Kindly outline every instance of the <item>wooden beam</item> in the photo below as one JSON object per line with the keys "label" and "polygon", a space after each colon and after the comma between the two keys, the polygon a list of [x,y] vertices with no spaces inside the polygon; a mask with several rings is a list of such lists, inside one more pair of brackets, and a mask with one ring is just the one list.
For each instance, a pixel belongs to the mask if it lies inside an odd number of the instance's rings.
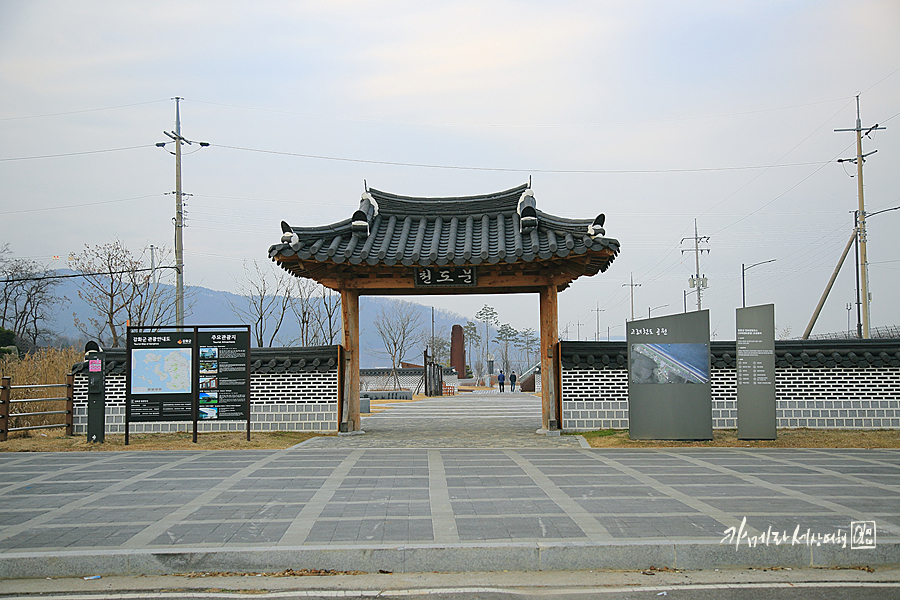
{"label": "wooden beam", "polygon": [[[559,419],[559,415],[555,415],[558,389],[557,373],[554,367],[553,353],[557,351],[558,343],[558,305],[557,286],[549,285],[541,289],[540,294],[541,381],[542,389],[541,393],[542,403],[542,429],[549,430],[552,424],[551,422]],[[557,420],[555,427],[559,428],[559,424]]]}
{"label": "wooden beam", "polygon": [[349,360],[345,366],[344,405],[345,409],[343,413],[344,422],[338,426],[342,431],[351,432],[360,430],[359,394],[360,380],[359,370],[360,366],[359,311],[359,293],[355,290],[341,289],[341,305],[343,336],[345,355]]}

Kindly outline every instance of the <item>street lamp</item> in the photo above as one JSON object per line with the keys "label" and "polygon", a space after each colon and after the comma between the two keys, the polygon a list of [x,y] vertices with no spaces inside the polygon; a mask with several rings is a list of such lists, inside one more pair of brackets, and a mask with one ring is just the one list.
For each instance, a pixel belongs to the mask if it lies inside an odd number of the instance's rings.
{"label": "street lamp", "polygon": [[756,266],[768,263],[774,262],[778,259],[773,259],[764,261],[753,264],[749,266],[745,266],[742,262],[742,307],[746,308],[745,280],[745,276],[744,275],[746,271]]}
{"label": "street lamp", "polygon": [[846,303],[846,309],[848,313],[848,334],[850,333],[851,329],[851,318],[852,304],[853,303],[850,302]]}
{"label": "street lamp", "polygon": [[656,310],[662,308],[668,307],[670,305],[668,304],[664,305],[663,305],[655,307],[652,308],[648,307],[648,319],[649,317],[650,319],[652,310]]}

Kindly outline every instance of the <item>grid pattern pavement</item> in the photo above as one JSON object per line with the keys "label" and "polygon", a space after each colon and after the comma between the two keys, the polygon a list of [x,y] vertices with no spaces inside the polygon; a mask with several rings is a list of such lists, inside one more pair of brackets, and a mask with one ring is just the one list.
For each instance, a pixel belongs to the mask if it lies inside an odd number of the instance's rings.
{"label": "grid pattern pavement", "polygon": [[[296,548],[461,547],[500,547],[511,544],[640,545],[694,542],[718,546],[728,528],[737,527],[746,518],[745,531],[751,536],[771,529],[790,534],[798,528],[829,535],[855,521],[875,521],[879,542],[900,540],[900,452],[891,450],[694,448],[676,449],[584,449],[573,436],[549,437],[535,434],[533,420],[507,416],[459,421],[416,401],[363,420],[365,435],[323,438],[281,451],[201,451],[78,453],[0,453],[0,561],[17,553],[53,554],[73,550],[101,553],[141,550],[256,549],[271,552]],[[436,427],[468,443],[445,445],[442,437],[428,448],[415,431]],[[514,446],[517,435],[536,444]],[[393,435],[395,448],[381,445]],[[553,446],[562,439],[574,447]],[[509,404],[490,410],[507,411]]]}
{"label": "grid pattern pavement", "polygon": [[315,438],[305,443],[303,447],[332,448],[576,448],[582,447],[578,437],[534,435],[542,423],[541,397],[527,393],[499,393],[494,389],[491,394],[477,394],[465,393],[452,396],[419,399],[413,402],[402,402],[373,405],[387,409],[363,417],[361,424],[365,435]]}
{"label": "grid pattern pavement", "polygon": [[574,542],[717,540],[746,516],[749,535],[768,529],[793,532],[797,525],[824,533],[848,527],[851,521],[876,521],[880,537],[896,537],[900,529],[900,458],[896,451],[688,449],[671,450],[497,449],[295,449],[281,451],[112,453],[108,454],[0,454],[3,477],[0,486],[0,552],[69,549],[102,549],[410,543],[535,542]]}

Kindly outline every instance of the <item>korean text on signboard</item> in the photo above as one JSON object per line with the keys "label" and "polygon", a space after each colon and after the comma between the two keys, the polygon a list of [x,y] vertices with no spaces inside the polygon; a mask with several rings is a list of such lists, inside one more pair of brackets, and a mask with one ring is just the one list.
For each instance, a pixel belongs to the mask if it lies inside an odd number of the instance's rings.
{"label": "korean text on signboard", "polygon": [[415,287],[442,287],[473,286],[477,285],[476,275],[474,267],[425,267],[415,269]]}
{"label": "korean text on signboard", "polygon": [[199,331],[199,420],[246,420],[249,413],[249,374],[248,369],[249,335],[248,331]]}

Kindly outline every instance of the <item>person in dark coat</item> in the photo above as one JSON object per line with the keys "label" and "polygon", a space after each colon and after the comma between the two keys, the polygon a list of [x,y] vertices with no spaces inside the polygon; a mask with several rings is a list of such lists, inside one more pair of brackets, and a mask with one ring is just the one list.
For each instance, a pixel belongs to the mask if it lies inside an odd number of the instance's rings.
{"label": "person in dark coat", "polygon": [[501,368],[498,376],[499,392],[501,393],[505,392],[504,391],[505,376]]}
{"label": "person in dark coat", "polygon": [[517,378],[517,377],[514,371],[512,371],[510,375],[509,382],[510,380],[510,392],[513,393],[515,392],[515,386]]}

